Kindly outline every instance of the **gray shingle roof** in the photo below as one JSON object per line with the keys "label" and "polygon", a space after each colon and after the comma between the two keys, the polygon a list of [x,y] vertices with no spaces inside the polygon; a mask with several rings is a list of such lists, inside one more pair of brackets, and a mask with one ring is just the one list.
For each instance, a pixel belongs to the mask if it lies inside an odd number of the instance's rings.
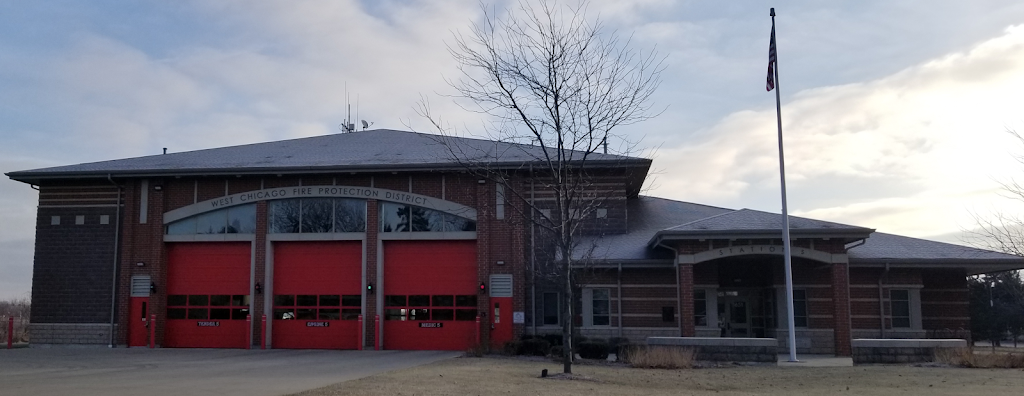
{"label": "gray shingle roof", "polygon": [[[780,214],[771,213],[748,209],[740,209],[668,228],[659,234],[676,236],[693,235],[707,236],[714,235],[741,235],[753,238],[755,234],[763,234],[767,236],[781,235],[782,219]],[[861,238],[866,236],[874,230],[868,228],[812,219],[793,216],[789,216],[790,234],[795,235],[849,235]]]}
{"label": "gray shingle roof", "polygon": [[628,204],[627,234],[602,236],[581,239],[577,252],[581,253],[593,247],[592,258],[600,260],[672,260],[671,254],[666,250],[648,248],[648,243],[658,232],[676,225],[733,211],[729,209],[648,196],[641,196],[636,199],[629,200]]}
{"label": "gray shingle roof", "polygon": [[876,232],[862,244],[849,250],[850,265],[865,264],[909,264],[952,263],[971,264],[977,266],[981,273],[988,270],[988,266],[1001,264],[1024,269],[1024,257],[959,245]]}
{"label": "gray shingle roof", "polygon": [[[517,166],[536,161],[542,150],[537,146],[505,143],[479,139],[446,137],[414,132],[381,129],[209,149],[13,172],[6,174],[13,179],[29,183],[47,178],[113,176],[135,176],[277,172],[281,173],[342,170],[399,170],[456,168],[460,166],[442,139],[452,147],[457,147],[460,157],[498,167]],[[628,164],[632,166],[649,166],[651,161],[647,159],[606,154],[592,153],[587,160],[589,164]]]}
{"label": "gray shingle roof", "polygon": [[[663,262],[667,265],[671,263],[672,255],[668,250],[651,247],[651,242],[658,234],[689,233],[695,235],[752,234],[767,230],[777,234],[781,226],[781,215],[747,209],[735,210],[653,197],[642,196],[629,202],[628,234],[582,238],[576,253],[579,258],[592,247],[592,260],[609,263],[620,262]],[[1024,257],[946,243],[876,232],[868,228],[791,216],[791,231],[797,234],[802,232],[829,233],[837,231],[867,237],[864,243],[849,250],[850,264],[857,266],[885,265],[963,268],[970,273],[977,273],[1024,268]]]}

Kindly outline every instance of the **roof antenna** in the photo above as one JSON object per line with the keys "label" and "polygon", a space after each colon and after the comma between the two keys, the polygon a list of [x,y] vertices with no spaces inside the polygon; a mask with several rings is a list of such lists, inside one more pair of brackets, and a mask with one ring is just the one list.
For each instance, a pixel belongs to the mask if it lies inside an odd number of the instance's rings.
{"label": "roof antenna", "polygon": [[339,129],[346,133],[349,133],[355,131],[355,125],[351,123],[351,108],[350,97],[347,88],[347,81],[345,84],[345,92],[347,108],[347,118],[340,126],[339,124]]}

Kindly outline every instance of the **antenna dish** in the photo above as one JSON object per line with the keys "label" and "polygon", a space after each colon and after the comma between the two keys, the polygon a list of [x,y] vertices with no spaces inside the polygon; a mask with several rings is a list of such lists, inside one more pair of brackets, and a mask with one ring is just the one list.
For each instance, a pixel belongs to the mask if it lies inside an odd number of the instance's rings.
{"label": "antenna dish", "polygon": [[361,122],[363,130],[367,130],[366,129],[374,123],[370,122],[369,123],[365,120],[361,120]]}

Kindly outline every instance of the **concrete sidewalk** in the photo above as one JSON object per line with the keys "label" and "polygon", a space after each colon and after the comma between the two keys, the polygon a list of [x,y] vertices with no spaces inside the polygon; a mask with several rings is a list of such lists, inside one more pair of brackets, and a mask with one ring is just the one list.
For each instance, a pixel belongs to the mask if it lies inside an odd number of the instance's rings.
{"label": "concrete sidewalk", "polygon": [[102,348],[26,348],[0,351],[0,395],[145,395],[149,396],[174,395],[279,395],[303,391],[384,372],[412,367],[459,356],[460,352],[434,351],[337,351],[315,350],[269,350]]}
{"label": "concrete sidewalk", "polygon": [[777,367],[853,367],[853,361],[851,357],[839,357],[831,355],[797,355],[798,362],[789,362],[789,354],[780,354],[778,357]]}

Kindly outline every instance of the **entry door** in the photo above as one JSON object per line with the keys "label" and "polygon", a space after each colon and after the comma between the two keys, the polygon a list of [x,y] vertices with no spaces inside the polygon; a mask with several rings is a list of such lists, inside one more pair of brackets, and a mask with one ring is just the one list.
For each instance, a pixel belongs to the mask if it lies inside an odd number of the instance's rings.
{"label": "entry door", "polygon": [[736,296],[728,296],[724,297],[719,297],[719,317],[722,322],[723,328],[723,335],[726,337],[750,337],[750,316],[748,300],[744,297]]}
{"label": "entry door", "polygon": [[148,315],[149,297],[131,297],[129,333],[129,338],[128,342],[130,347],[144,346],[148,345],[149,326],[148,319]]}
{"label": "entry door", "polygon": [[150,332],[149,325],[149,309],[151,277],[146,275],[136,275],[131,278],[129,318],[128,327],[129,331],[128,346],[132,347],[141,346],[147,346]]}

